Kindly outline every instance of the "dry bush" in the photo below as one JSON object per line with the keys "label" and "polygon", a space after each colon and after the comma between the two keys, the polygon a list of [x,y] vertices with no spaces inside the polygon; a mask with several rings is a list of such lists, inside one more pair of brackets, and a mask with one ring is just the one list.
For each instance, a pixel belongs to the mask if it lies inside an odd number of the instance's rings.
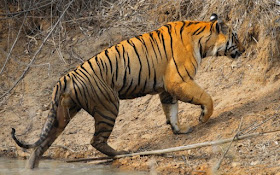
{"label": "dry bush", "polygon": [[[250,60],[255,59],[260,60],[260,64],[269,65],[279,62],[280,54],[280,48],[279,44],[280,36],[280,0],[184,0],[170,1],[172,0],[120,0],[116,1],[112,0],[96,0],[92,1],[86,0],[76,0],[71,6],[53,35],[59,35],[59,37],[54,37],[59,44],[52,45],[56,47],[67,40],[67,36],[71,36],[71,31],[80,31],[84,34],[92,36],[98,36],[103,32],[111,28],[117,28],[122,32],[123,38],[128,38],[146,32],[153,30],[165,23],[169,21],[183,20],[187,19],[194,20],[208,20],[212,13],[216,13],[228,22],[238,32],[241,39],[247,49],[246,55]],[[0,10],[0,22],[1,34],[8,34],[8,41],[15,37],[24,20],[24,25],[21,37],[30,40],[30,38],[38,40],[42,39],[50,28],[56,21],[69,1],[47,0],[42,1],[28,0],[14,1],[2,0]],[[2,35],[2,39],[6,39],[7,37]],[[10,48],[3,48],[7,51]],[[28,48],[33,47],[28,44]]]}

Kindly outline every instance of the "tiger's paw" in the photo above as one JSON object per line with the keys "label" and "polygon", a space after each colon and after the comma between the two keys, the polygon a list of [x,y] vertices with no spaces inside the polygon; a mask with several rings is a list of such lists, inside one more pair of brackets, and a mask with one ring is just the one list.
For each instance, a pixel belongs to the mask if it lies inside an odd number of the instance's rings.
{"label": "tiger's paw", "polygon": [[193,127],[180,127],[180,129],[178,130],[173,130],[173,133],[176,134],[186,134],[190,133],[194,130]]}
{"label": "tiger's paw", "polygon": [[199,118],[199,122],[202,123],[206,123],[210,117],[209,113],[208,113],[207,109],[202,106],[201,108],[202,108],[201,114]]}
{"label": "tiger's paw", "polygon": [[199,122],[201,123],[205,123],[209,120],[205,118],[204,112],[202,112],[199,118]]}

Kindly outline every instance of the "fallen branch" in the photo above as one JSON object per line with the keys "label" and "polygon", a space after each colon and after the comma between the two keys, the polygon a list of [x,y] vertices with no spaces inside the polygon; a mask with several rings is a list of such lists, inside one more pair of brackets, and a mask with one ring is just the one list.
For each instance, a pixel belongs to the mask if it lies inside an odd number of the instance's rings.
{"label": "fallen branch", "polygon": [[138,155],[142,156],[147,155],[158,155],[166,153],[181,151],[182,151],[199,148],[203,147],[210,146],[218,145],[230,142],[235,141],[246,139],[252,137],[261,136],[266,135],[272,133],[279,132],[280,130],[276,130],[274,131],[265,132],[259,133],[255,133],[239,136],[231,138],[213,141],[206,142],[194,144],[183,146],[169,148],[165,149],[149,151],[121,155],[118,155],[112,158],[110,157],[89,158],[86,158],[74,160],[68,160],[65,162],[83,162],[100,160],[117,159],[127,157],[138,156]]}
{"label": "fallen branch", "polygon": [[47,36],[44,39],[42,43],[33,56],[31,60],[20,77],[17,80],[11,88],[2,95],[0,96],[0,100],[1,99],[11,92],[16,86],[24,77],[26,73],[27,73],[34,61],[36,57],[39,53],[41,50],[43,46],[54,30],[59,23],[62,19],[65,13],[70,6],[74,1],[75,0],[72,0],[72,1],[68,3],[67,7],[65,7],[65,9],[62,13],[60,17],[51,29]]}

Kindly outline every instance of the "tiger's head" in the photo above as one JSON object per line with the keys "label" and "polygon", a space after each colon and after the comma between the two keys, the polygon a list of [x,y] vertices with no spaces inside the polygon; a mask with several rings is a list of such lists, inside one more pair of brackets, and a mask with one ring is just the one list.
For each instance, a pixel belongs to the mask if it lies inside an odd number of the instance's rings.
{"label": "tiger's head", "polygon": [[[213,42],[210,42],[209,41],[209,47],[207,48],[213,48],[208,50],[211,53],[207,53],[207,55],[228,56],[226,57],[233,58],[233,59],[239,57],[245,50],[244,46],[239,42],[237,34],[227,25],[221,20],[220,20],[216,14],[212,14],[210,18],[210,22],[212,22],[213,28],[212,35],[214,36],[212,40]],[[213,45],[211,46],[210,47],[210,43]]]}

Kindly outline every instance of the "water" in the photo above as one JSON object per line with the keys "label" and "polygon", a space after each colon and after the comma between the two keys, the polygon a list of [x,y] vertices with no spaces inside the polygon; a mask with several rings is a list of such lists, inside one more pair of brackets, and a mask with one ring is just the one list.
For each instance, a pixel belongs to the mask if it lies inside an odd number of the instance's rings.
{"label": "water", "polygon": [[143,175],[148,174],[143,172],[127,171],[119,170],[108,165],[92,165],[84,163],[66,163],[61,161],[47,160],[41,160],[39,166],[39,168],[33,170],[29,170],[24,168],[27,160],[22,160],[3,158],[0,157],[0,175],[77,175],[75,174],[84,175]]}

